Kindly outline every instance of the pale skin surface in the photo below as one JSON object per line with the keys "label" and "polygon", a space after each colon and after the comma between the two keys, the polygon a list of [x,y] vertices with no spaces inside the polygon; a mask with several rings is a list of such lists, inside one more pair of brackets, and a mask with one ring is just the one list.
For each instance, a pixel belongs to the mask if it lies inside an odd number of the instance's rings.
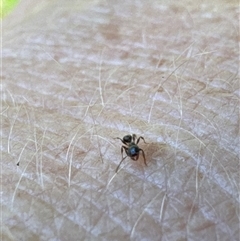
{"label": "pale skin surface", "polygon": [[[184,1],[179,5],[157,1],[110,1],[94,2],[78,5],[73,0],[71,5],[60,2],[49,5],[43,1],[30,9],[18,11],[4,20],[3,27],[2,138],[1,192],[2,196],[1,229],[2,240],[188,240],[239,240],[239,137],[238,20],[237,10],[238,2],[227,3],[222,1],[210,2]],[[116,175],[115,170],[121,159],[121,141],[113,138],[132,133],[143,136],[148,144],[140,140],[139,147],[145,151],[148,167],[144,165],[142,155],[136,163],[126,157]]]}

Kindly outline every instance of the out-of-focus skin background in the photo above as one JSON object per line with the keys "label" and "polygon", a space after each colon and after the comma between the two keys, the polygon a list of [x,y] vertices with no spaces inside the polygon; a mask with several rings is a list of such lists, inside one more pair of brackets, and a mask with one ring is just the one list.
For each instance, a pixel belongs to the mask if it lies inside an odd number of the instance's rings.
{"label": "out-of-focus skin background", "polygon": [[[34,1],[22,0],[12,13],[3,19],[1,114],[2,124],[1,149],[2,153],[1,174],[1,240],[8,240],[146,240],[180,240],[239,240],[239,99],[238,50],[239,10],[238,1],[143,1],[138,0],[132,1]],[[145,152],[148,166],[144,165],[142,155],[136,163],[127,157],[116,175],[115,170],[121,159],[121,141],[113,139],[130,133],[145,137],[147,144],[141,141],[139,145]]]}

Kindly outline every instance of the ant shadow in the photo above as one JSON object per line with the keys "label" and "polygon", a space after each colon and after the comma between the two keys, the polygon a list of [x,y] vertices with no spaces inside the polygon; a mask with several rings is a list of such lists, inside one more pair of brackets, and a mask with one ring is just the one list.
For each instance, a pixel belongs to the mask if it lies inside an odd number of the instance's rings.
{"label": "ant shadow", "polygon": [[154,166],[159,166],[159,162],[162,162],[164,165],[163,160],[166,159],[167,153],[169,149],[169,147],[166,143],[150,142],[152,143],[147,143],[147,147],[144,149],[147,161],[147,165],[150,166],[148,165],[154,164]]}

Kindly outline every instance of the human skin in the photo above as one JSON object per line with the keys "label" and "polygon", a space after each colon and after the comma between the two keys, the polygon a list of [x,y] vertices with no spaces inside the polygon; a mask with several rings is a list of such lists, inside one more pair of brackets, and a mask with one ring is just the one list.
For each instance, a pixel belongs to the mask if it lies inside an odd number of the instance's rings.
{"label": "human skin", "polygon": [[[167,1],[85,1],[71,1],[71,5],[61,1],[32,3],[30,9],[24,0],[3,22],[2,73],[2,111],[1,216],[2,240],[176,240],[239,240],[239,126],[238,25],[237,2],[183,1],[179,3]],[[121,141],[117,138],[132,133],[144,137],[147,144],[140,140],[139,147],[144,150],[147,161],[146,167],[141,154],[137,161],[126,158],[116,174],[116,168],[121,160]]]}

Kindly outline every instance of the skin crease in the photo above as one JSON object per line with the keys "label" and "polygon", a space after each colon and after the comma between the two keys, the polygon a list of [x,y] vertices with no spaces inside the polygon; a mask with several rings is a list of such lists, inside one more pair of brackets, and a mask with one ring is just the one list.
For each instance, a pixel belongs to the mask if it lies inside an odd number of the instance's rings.
{"label": "skin crease", "polygon": [[[3,22],[2,81],[2,138],[1,191],[1,240],[180,240],[239,240],[239,124],[238,27],[237,2],[219,1],[182,1],[178,3],[167,1],[90,1],[79,3],[72,1],[70,5],[60,1],[48,3],[44,1],[33,3],[29,9],[26,0],[21,3]],[[144,165],[142,156],[135,162],[126,157],[116,175],[115,170],[121,159],[121,141],[114,138],[133,133],[144,137],[147,143],[140,141],[138,146],[145,151],[148,166]]]}

